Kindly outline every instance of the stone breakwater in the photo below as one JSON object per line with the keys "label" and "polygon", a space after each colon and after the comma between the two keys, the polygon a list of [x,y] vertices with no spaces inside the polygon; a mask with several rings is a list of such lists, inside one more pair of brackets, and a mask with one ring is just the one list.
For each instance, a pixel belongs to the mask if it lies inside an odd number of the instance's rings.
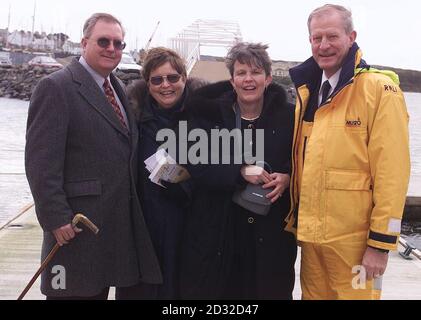
{"label": "stone breakwater", "polygon": [[[13,98],[23,100],[29,100],[34,89],[40,80],[44,77],[58,70],[57,68],[45,68],[37,66],[32,66],[23,64],[23,65],[8,67],[0,67],[0,97]],[[133,81],[140,78],[139,72],[129,72],[127,73],[119,71],[114,74],[123,81],[126,86]]]}
{"label": "stone breakwater", "polygon": [[[12,98],[24,100],[29,100],[33,89],[42,78],[58,70],[54,68],[45,68],[23,64],[10,67],[0,66],[0,97]],[[421,71],[396,69],[384,67],[377,67],[381,69],[384,68],[392,70],[399,74],[401,82],[401,89],[406,92],[421,92]],[[287,88],[290,94],[291,102],[295,101],[295,92],[288,74],[288,69],[292,65],[285,63],[275,68],[276,73],[280,73],[280,75],[274,75],[273,81]],[[135,80],[140,79],[140,74],[136,71],[124,72],[119,70],[114,74],[123,81],[126,86]],[[66,60],[64,64],[69,63]],[[280,62],[275,62],[279,65]]]}
{"label": "stone breakwater", "polygon": [[50,68],[46,69],[39,67],[37,67],[26,65],[7,68],[0,68],[0,97],[12,98],[24,100],[29,100],[33,89],[39,81],[43,77],[56,71],[57,69]]}

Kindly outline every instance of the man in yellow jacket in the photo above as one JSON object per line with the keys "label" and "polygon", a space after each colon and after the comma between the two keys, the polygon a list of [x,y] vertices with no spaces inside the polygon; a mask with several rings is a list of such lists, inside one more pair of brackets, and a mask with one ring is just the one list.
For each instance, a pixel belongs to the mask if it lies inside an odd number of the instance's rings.
{"label": "man in yellow jacket", "polygon": [[380,299],[381,279],[387,264],[389,250],[396,250],[410,172],[408,133],[408,116],[403,95],[399,87],[398,76],[392,72],[375,70],[366,64],[356,43],[351,12],[342,6],[326,5],[313,11],[307,20],[313,57],[289,71],[297,90],[297,96],[293,152],[292,195],[293,207],[288,218],[288,228],[295,230],[302,249],[301,270],[301,283],[303,299]]}

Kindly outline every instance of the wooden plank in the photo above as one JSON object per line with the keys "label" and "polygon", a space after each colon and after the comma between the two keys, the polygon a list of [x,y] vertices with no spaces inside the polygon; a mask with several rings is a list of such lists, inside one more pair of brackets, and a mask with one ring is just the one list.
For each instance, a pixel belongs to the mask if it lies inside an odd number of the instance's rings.
{"label": "wooden plank", "polygon": [[[5,228],[0,231],[0,299],[15,300],[24,288],[38,268],[40,264],[40,257],[42,238],[42,231],[36,218],[33,206],[23,214],[13,221],[13,224],[18,224],[23,226],[23,228]],[[44,299],[44,297],[40,292],[40,279],[38,279],[25,297],[25,300]]]}

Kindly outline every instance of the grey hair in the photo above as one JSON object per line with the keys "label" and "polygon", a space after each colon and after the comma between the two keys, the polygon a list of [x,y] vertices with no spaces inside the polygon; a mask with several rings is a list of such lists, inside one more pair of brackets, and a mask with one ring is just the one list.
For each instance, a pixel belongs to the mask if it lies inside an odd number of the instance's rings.
{"label": "grey hair", "polygon": [[116,18],[110,14],[104,13],[95,13],[90,17],[88,18],[84,24],[83,29],[83,34],[84,38],[89,38],[92,34],[93,30],[95,26],[98,21],[104,21],[108,23],[114,23],[119,24],[122,30],[123,38],[125,35],[125,31],[120,21]]}
{"label": "grey hair", "polygon": [[229,51],[225,59],[225,63],[230,73],[231,77],[233,77],[234,71],[234,65],[236,61],[238,61],[243,64],[247,64],[249,65],[253,64],[260,68],[264,69],[267,76],[271,75],[271,68],[272,62],[266,50],[268,49],[268,45],[264,45],[260,43],[254,43],[240,42],[233,46]]}
{"label": "grey hair", "polygon": [[341,15],[346,33],[348,34],[354,31],[354,28],[352,14],[351,10],[339,5],[330,4],[326,4],[326,5],[319,7],[312,11],[308,18],[308,22],[307,22],[309,33],[311,36],[310,26],[311,22],[314,17],[320,16],[327,15],[333,10],[337,12]]}

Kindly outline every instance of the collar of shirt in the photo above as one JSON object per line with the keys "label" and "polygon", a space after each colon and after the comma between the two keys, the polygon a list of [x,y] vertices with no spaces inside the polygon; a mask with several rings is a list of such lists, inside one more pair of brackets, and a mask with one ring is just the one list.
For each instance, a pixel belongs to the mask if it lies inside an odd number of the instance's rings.
{"label": "collar of shirt", "polygon": [[[79,60],[81,64],[88,72],[91,75],[102,91],[102,92],[106,93],[103,87],[103,85],[105,81],[104,77],[102,76],[98,73],[91,67],[89,65],[83,57],[82,55]],[[113,91],[115,97],[118,105],[122,113],[124,120],[126,124],[128,128],[128,118],[122,103],[115,91],[115,90],[112,85],[110,80],[110,76],[107,77],[107,78]]]}
{"label": "collar of shirt", "polygon": [[336,87],[339,81],[339,79],[342,68],[340,68],[336,73],[329,78],[328,79],[324,71],[322,76],[321,83],[319,91],[319,97],[320,97],[319,101],[321,100],[322,92],[322,86],[325,81],[328,80],[331,87],[329,94],[330,95]]}
{"label": "collar of shirt", "polygon": [[[80,64],[87,70],[101,89],[103,91],[104,91],[103,86],[105,80],[103,76],[102,76],[98,73],[90,66],[89,65],[83,57],[82,55],[79,60]],[[109,75],[107,78],[111,85],[110,79]]]}

